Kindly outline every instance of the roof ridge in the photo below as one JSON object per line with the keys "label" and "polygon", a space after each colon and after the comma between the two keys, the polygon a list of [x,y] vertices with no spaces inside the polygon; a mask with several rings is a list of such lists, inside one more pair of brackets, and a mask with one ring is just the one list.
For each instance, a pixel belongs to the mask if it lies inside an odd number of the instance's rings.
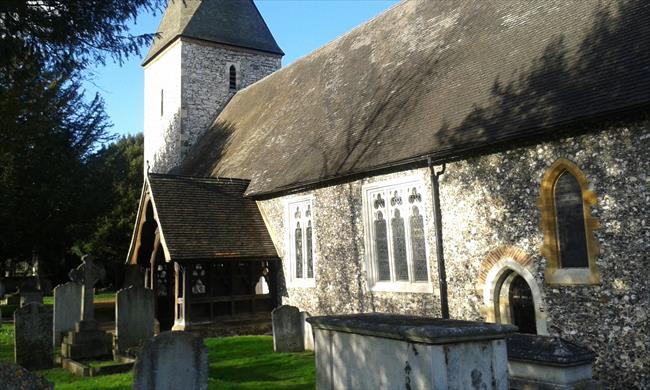
{"label": "roof ridge", "polygon": [[204,180],[208,181],[221,182],[234,182],[236,181],[246,183],[250,183],[250,180],[246,179],[227,177],[198,176],[185,175],[181,175],[165,173],[160,173],[148,172],[146,176],[154,177],[174,179]]}

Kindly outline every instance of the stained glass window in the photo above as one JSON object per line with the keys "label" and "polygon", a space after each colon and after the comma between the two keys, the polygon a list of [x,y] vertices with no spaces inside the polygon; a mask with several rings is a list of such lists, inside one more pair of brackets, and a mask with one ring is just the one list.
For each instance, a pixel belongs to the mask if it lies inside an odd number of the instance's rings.
{"label": "stained glass window", "polygon": [[428,276],[426,258],[426,249],[424,233],[424,223],[423,216],[420,214],[417,206],[413,206],[410,219],[411,244],[414,274],[414,279],[417,281],[428,281]]}
{"label": "stained glass window", "polygon": [[405,233],[404,220],[401,216],[399,209],[395,209],[393,218],[391,220],[393,251],[393,258],[396,276],[396,280],[409,281]]}
{"label": "stained glass window", "polygon": [[313,260],[312,237],[312,224],[310,220],[306,229],[306,245],[307,267],[307,278],[313,278]]}
{"label": "stained glass window", "polygon": [[582,195],[582,190],[578,181],[571,173],[565,171],[558,178],[554,188],[554,195],[556,216],[557,232],[558,237],[557,242],[561,267],[566,268],[585,268],[589,266],[587,246]]}
{"label": "stained glass window", "polygon": [[295,277],[298,278],[303,278],[303,243],[302,230],[299,222],[298,221],[294,236],[295,250],[295,262],[296,266],[295,268],[296,272]]}
{"label": "stained glass window", "polygon": [[293,226],[291,230],[291,247],[289,254],[291,258],[293,280],[305,280],[314,278],[314,261],[312,209],[311,200],[307,200],[293,203],[289,205],[290,215],[289,215],[291,226]]}
{"label": "stained glass window", "polygon": [[425,238],[425,217],[420,211],[423,207],[423,198],[419,183],[408,182],[404,184],[390,185],[371,185],[372,189],[364,192],[367,200],[364,205],[371,208],[372,221],[369,243],[373,246],[370,252],[371,267],[375,270],[371,274],[376,282],[395,282],[406,283],[429,282],[428,273]]}
{"label": "stained glass window", "polygon": [[375,252],[377,261],[378,275],[378,279],[381,281],[388,281],[391,279],[390,274],[390,269],[388,247],[387,231],[386,222],[381,211],[377,212],[377,218],[374,222],[375,240]]}

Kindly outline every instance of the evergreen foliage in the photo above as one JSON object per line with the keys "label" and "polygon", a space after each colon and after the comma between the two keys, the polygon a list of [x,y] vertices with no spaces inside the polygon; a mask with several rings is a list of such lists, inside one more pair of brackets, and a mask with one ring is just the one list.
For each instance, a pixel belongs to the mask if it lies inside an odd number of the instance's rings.
{"label": "evergreen foliage", "polygon": [[96,251],[113,259],[125,258],[124,247],[128,245],[132,221],[142,179],[141,137],[126,138],[113,145],[100,148],[112,139],[109,123],[101,96],[85,97],[82,85],[88,67],[111,59],[120,63],[130,55],[139,54],[141,48],[153,40],[153,34],[134,36],[128,35],[128,22],[135,20],[139,11],[160,9],[164,0],[2,0],[0,7],[0,276],[7,260],[38,262],[46,274],[62,280],[70,267],[79,262],[70,250]]}

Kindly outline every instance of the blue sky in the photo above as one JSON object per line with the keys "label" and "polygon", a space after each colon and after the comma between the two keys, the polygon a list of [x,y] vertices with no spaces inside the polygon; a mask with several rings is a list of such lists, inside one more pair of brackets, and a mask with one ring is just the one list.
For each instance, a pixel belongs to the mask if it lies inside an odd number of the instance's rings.
{"label": "blue sky", "polygon": [[[254,0],[279,45],[286,54],[282,61],[284,67],[377,15],[395,4],[398,0]],[[133,134],[141,132],[143,128],[143,70],[140,65],[142,57],[132,58],[121,66],[111,63],[103,67],[96,68],[91,71],[90,80],[85,85],[89,98],[97,91],[103,96],[106,102],[106,110],[114,126],[112,131],[118,134]],[[162,15],[142,14],[133,26],[131,32],[135,34],[155,32]],[[143,48],[142,56],[146,54],[148,48]]]}

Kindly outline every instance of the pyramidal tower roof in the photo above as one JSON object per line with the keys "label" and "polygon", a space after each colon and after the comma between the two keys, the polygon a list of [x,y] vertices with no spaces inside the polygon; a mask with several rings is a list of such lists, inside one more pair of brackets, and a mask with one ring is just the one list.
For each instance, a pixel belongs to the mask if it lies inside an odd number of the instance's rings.
{"label": "pyramidal tower roof", "polygon": [[158,29],[159,36],[154,41],[142,64],[145,65],[149,62],[161,51],[179,37],[186,37],[244,48],[258,50],[274,54],[284,55],[252,0],[169,0]]}

